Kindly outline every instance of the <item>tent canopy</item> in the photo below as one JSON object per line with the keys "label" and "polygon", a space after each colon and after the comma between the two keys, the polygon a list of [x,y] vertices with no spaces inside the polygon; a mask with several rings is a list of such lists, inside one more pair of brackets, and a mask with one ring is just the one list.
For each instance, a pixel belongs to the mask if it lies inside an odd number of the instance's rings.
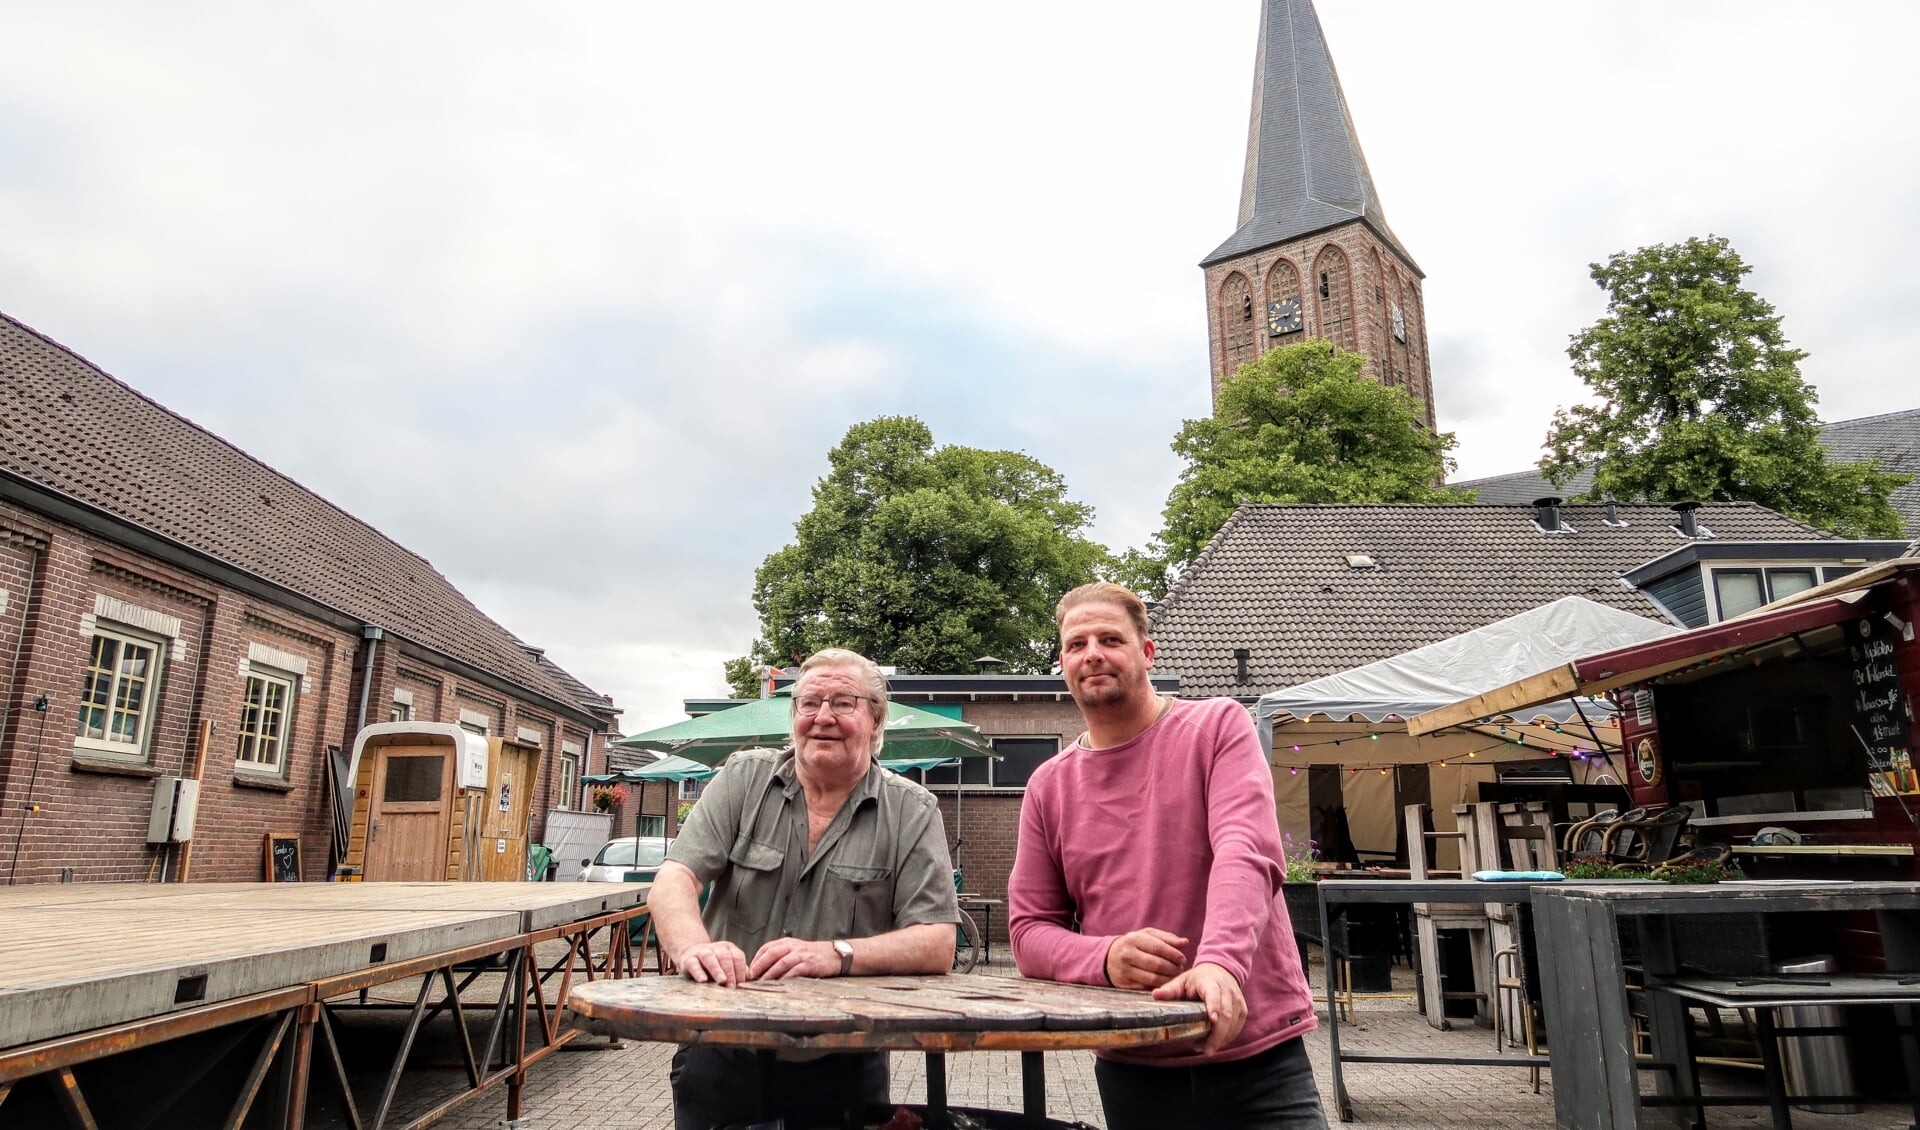
{"label": "tent canopy", "polygon": [[[1677,629],[1573,595],[1404,654],[1261,696],[1256,707],[1257,730],[1272,755],[1275,724],[1319,718],[1341,721],[1400,722],[1429,710],[1511,683],[1582,656],[1675,634]],[[1539,704],[1534,712],[1514,721],[1550,727],[1584,716],[1596,721],[1613,713],[1611,703],[1562,701]],[[1363,753],[1352,760],[1369,760]]]}
{"label": "tent canopy", "polygon": [[709,779],[717,772],[716,768],[682,757],[669,755],[651,764],[638,768],[582,777],[583,782],[591,784],[661,780],[677,782],[691,780],[697,781]]}

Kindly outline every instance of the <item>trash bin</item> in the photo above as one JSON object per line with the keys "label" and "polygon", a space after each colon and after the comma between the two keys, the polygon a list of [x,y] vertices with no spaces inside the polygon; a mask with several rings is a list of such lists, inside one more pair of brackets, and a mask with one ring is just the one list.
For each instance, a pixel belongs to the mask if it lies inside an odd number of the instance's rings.
{"label": "trash bin", "polygon": [[[1787,1096],[1852,1094],[1855,1089],[1844,1036],[1838,1034],[1814,1036],[1783,1036],[1780,1041]],[[1784,1007],[1776,1010],[1776,1023],[1780,1028],[1803,1027],[1839,1028],[1843,1023],[1842,1007],[1830,1005]],[[1833,958],[1822,956],[1778,964],[1774,969],[1781,974],[1809,974],[1833,972]],[[1810,1112],[1837,1114],[1860,1113],[1864,1107],[1857,1103],[1795,1103],[1791,1105]]]}

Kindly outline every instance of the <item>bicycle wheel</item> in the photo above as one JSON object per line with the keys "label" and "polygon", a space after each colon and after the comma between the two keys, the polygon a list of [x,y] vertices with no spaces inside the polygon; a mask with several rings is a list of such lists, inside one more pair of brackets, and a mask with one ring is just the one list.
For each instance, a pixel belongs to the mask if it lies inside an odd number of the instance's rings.
{"label": "bicycle wheel", "polygon": [[980,938],[978,926],[965,910],[959,912],[959,921],[956,928],[956,942],[953,969],[955,973],[969,973],[976,967],[980,956]]}

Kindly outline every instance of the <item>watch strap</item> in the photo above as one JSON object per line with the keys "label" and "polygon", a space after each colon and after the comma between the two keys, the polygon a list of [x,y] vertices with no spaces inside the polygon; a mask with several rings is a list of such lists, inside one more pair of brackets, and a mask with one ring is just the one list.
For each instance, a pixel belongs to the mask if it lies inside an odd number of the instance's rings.
{"label": "watch strap", "polygon": [[839,972],[839,976],[847,976],[851,974],[854,956],[851,942],[844,939],[834,942],[834,947],[840,957],[841,961]]}

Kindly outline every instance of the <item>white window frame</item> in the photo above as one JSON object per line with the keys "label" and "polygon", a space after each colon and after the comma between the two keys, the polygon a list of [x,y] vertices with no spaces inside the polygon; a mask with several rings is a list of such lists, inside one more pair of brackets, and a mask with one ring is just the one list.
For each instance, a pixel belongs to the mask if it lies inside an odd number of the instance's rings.
{"label": "white window frame", "polygon": [[1753,561],[1728,561],[1704,567],[1704,586],[1711,616],[1709,623],[1718,623],[1730,617],[1722,614],[1718,575],[1723,572],[1738,573],[1759,573],[1764,601],[1760,608],[1779,600],[1774,594],[1773,574],[1781,572],[1812,572],[1815,586],[1859,567],[1845,566],[1836,563],[1799,561],[1757,560]]}
{"label": "white window frame", "polygon": [[702,794],[705,781],[688,779],[678,782],[677,796],[680,801],[697,801]]}
{"label": "white window frame", "polygon": [[484,737],[489,735],[492,719],[487,713],[470,709],[460,708],[458,715],[458,724],[463,728]]}
{"label": "white window frame", "polygon": [[[257,664],[250,664],[244,677],[240,717],[236,741],[235,772],[279,779],[287,775],[294,717],[300,690],[300,675]],[[279,730],[270,749],[262,750],[262,736],[256,729],[258,722],[253,716],[254,702],[251,691],[254,683],[260,683],[263,692],[278,687],[283,693]]]}
{"label": "white window frame", "polygon": [[572,748],[572,743],[565,743],[558,759],[558,777],[560,790],[557,800],[557,807],[572,811],[578,807],[580,792],[581,758],[577,748]]}
{"label": "white window frame", "polygon": [[[145,649],[151,652],[149,672],[140,676],[145,691],[137,717],[137,732],[133,743],[89,736],[82,731],[83,721],[76,715],[75,749],[137,763],[148,760],[161,685],[171,641],[116,624],[108,625],[96,621],[89,632],[88,657],[81,684],[82,710],[104,710],[102,733],[110,732],[115,703],[121,695],[123,674],[120,669],[127,646]],[[114,671],[110,673],[104,706],[94,706],[84,701],[88,685],[94,681],[94,657],[101,639],[116,641],[117,645]]]}
{"label": "white window frame", "polygon": [[412,704],[395,699],[390,705],[389,722],[404,722],[412,720]]}

